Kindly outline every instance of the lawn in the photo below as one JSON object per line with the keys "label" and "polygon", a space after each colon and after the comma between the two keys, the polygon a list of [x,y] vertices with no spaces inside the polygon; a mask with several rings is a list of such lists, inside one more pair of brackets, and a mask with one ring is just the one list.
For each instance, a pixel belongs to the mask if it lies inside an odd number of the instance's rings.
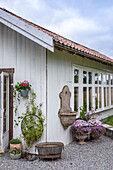
{"label": "lawn", "polygon": [[103,123],[113,126],[113,116],[109,116],[111,117],[107,117],[109,118],[105,121]]}

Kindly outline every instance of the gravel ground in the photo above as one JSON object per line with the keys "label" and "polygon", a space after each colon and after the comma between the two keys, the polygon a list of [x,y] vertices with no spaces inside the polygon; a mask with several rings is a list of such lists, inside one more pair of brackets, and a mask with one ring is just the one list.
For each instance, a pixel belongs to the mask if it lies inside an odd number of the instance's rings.
{"label": "gravel ground", "polygon": [[68,145],[66,145],[64,150],[62,153],[62,159],[55,159],[52,163],[51,159],[41,159],[39,163],[38,161],[38,157],[37,159],[33,161],[17,160],[11,160],[11,159],[8,152],[1,156],[0,159],[0,170],[65,170],[63,169],[68,170],[113,170],[113,140],[105,136],[102,136],[99,143],[95,143],[90,141],[88,141],[87,145],[78,145],[76,141],[75,141]]}

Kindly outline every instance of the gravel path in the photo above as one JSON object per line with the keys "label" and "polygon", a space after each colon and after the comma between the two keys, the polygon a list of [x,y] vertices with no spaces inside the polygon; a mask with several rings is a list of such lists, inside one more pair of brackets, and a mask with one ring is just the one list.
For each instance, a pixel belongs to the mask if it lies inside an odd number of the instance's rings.
{"label": "gravel path", "polygon": [[100,139],[102,140],[98,143],[96,143],[89,141],[87,145],[78,145],[76,141],[66,146],[65,147],[64,151],[62,153],[62,159],[56,159],[52,162],[51,160],[43,159],[42,158],[40,162],[39,163],[37,159],[33,161],[17,160],[11,160],[11,159],[8,152],[2,156],[0,158],[0,170],[113,170],[113,140],[105,136],[102,136]]}

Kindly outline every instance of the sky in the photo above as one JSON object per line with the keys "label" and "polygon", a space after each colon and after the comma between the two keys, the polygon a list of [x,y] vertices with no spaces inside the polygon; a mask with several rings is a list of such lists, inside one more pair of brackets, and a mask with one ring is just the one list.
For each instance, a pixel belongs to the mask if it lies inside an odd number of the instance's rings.
{"label": "sky", "polygon": [[65,37],[75,42],[100,52],[101,53],[109,57],[113,58],[113,0],[0,0],[0,6],[20,16],[41,26],[52,31]]}

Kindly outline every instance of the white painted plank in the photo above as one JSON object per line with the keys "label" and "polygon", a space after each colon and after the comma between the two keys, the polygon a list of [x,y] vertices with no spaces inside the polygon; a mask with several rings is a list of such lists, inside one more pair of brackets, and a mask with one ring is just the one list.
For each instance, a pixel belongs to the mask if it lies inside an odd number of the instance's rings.
{"label": "white painted plank", "polygon": [[40,31],[32,26],[28,24],[23,21],[22,21],[16,17],[0,9],[0,22],[4,24],[14,30],[25,36],[35,42],[48,49],[52,51],[54,51],[53,42],[53,41],[52,37]]}

